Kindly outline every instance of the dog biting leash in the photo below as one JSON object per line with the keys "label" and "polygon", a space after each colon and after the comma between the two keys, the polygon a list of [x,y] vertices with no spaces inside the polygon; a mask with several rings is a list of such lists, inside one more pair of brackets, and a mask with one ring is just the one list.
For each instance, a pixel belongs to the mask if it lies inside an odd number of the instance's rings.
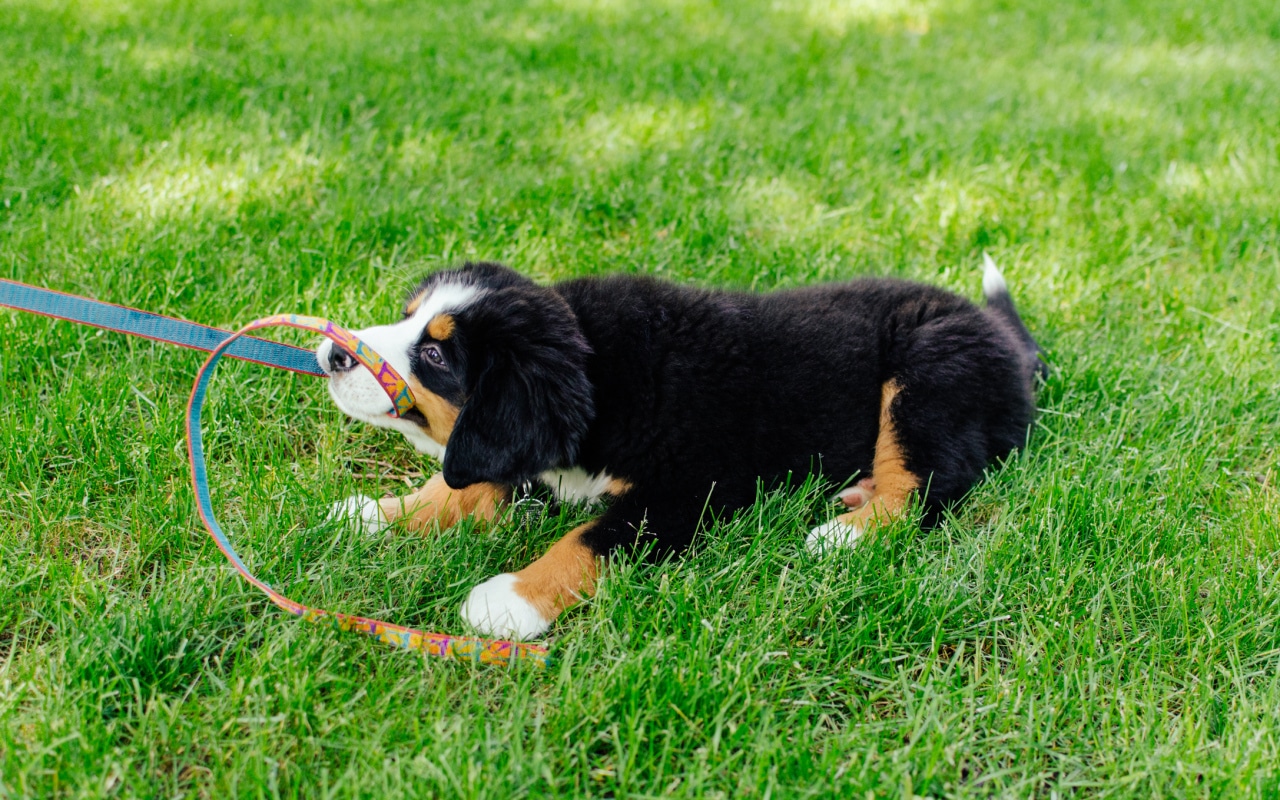
{"label": "dog biting leash", "polygon": [[536,645],[426,632],[363,617],[307,607],[288,598],[254,576],[236,553],[213,513],[201,429],[201,415],[207,390],[218,362],[225,356],[301,373],[324,376],[311,350],[246,336],[248,332],[272,326],[292,327],[324,335],[370,370],[393,403],[395,417],[411,409],[415,400],[407,384],[386,361],[351,333],[323,318],[283,314],[253,321],[235,333],[125,307],[0,279],[0,306],[7,307],[209,352],[208,358],[198,372],[189,401],[186,422],[192,484],[202,523],[221,551],[243,578],[265,593],[276,606],[307,621],[369,635],[389,645],[434,656],[483,663],[510,664],[519,661],[546,667],[550,658],[548,649]]}

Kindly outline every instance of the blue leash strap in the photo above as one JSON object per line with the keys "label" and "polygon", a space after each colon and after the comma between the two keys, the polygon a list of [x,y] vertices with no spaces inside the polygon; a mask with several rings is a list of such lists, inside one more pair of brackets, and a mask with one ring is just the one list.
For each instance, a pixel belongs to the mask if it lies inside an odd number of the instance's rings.
{"label": "blue leash strap", "polygon": [[[207,352],[211,352],[234,334],[230,332],[208,326],[7,280],[0,279],[0,305],[57,319],[65,320]],[[325,377],[311,350],[253,337],[242,337],[235,340],[226,351],[226,356],[300,373]]]}

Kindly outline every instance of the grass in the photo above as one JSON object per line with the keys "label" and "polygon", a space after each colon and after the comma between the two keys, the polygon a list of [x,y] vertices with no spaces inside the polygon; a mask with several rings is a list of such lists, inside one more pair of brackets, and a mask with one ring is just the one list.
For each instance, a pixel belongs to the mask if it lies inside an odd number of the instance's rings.
{"label": "grass", "polygon": [[[546,673],[427,661],[286,618],[238,579],[199,528],[187,482],[180,421],[199,355],[26,315],[0,314],[0,797],[393,796],[483,797],[1280,796],[1280,154],[1280,7],[1266,0],[1023,2],[1004,0],[531,0],[511,2],[0,1],[0,275],[227,327],[277,310],[324,314],[354,327],[386,319],[410,278],[464,258],[501,259],[540,279],[623,270],[761,290],[871,273],[924,279],[976,297],[981,252],[995,255],[1055,366],[1029,450],[993,472],[945,526],[923,534],[904,524],[856,551],[818,560],[802,552],[803,533],[824,511],[820,485],[797,485],[712,531],[690,558],[661,570],[620,563],[593,602],[552,628],[558,664]],[[343,421],[317,381],[228,364],[216,385],[210,432],[216,503],[257,573],[302,601],[458,632],[457,606],[473,583],[534,558],[572,519],[517,529],[363,540],[319,521],[329,501],[354,491],[391,492],[433,469],[391,437]]]}

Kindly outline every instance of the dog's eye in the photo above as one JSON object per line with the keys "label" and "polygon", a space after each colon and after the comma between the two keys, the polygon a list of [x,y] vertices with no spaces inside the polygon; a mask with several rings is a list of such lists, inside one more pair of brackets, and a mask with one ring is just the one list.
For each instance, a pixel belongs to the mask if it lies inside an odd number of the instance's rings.
{"label": "dog's eye", "polygon": [[425,348],[423,353],[427,360],[436,366],[441,367],[445,366],[445,360],[439,349],[433,345]]}

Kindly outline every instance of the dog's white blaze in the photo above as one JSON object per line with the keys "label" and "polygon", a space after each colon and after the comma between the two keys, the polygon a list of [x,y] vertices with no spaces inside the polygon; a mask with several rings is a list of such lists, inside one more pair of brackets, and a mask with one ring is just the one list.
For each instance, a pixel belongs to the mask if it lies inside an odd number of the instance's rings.
{"label": "dog's white blaze", "polygon": [[546,630],[550,624],[530,603],[513,590],[519,579],[514,574],[504,573],[474,587],[461,608],[461,615],[467,623],[482,633],[500,638],[516,640],[526,640],[537,636]]}
{"label": "dog's white blaze", "polygon": [[540,474],[539,479],[551,489],[556,498],[562,501],[583,503],[594,501],[604,494],[614,478],[605,472],[594,475],[588,473],[579,466],[566,470],[551,470]]}
{"label": "dog's white blaze", "polygon": [[448,311],[458,311],[472,304],[484,292],[474,285],[451,283],[445,283],[434,288],[429,296],[423,299],[419,306],[405,322],[419,320],[417,330],[419,334],[424,326],[439,314]]}
{"label": "dog's white blaze", "polygon": [[1008,293],[1007,283],[994,261],[988,254],[984,253],[983,278],[983,292],[985,297],[991,298]]}
{"label": "dog's white blaze", "polygon": [[[410,317],[393,324],[352,331],[389,363],[397,372],[406,377],[410,374],[410,352],[420,339],[425,326],[440,313],[460,310],[476,300],[483,293],[478,287],[462,284],[443,284],[434,288]],[[352,417],[376,426],[398,430],[420,451],[439,459],[444,459],[445,445],[428,436],[418,425],[389,415],[393,408],[385,392],[368,370],[358,368],[331,376],[328,386],[331,396],[340,410]],[[327,338],[317,349],[317,358],[322,368],[328,371],[329,358],[333,345]]]}

